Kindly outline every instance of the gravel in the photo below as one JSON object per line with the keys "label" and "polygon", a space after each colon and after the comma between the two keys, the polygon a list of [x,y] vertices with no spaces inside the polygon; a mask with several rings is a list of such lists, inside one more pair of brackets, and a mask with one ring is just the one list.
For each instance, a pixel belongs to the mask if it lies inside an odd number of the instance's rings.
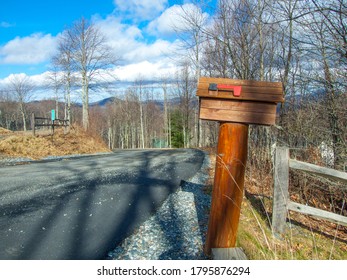
{"label": "gravel", "polygon": [[[108,253],[107,259],[116,260],[195,260],[208,259],[203,250],[203,245],[205,242],[205,235],[207,231],[208,217],[208,213],[211,201],[211,196],[205,193],[204,188],[208,178],[210,162],[208,155],[206,154],[203,164],[199,172],[188,181],[183,182],[178,191],[170,195],[154,215],[140,226],[132,235],[128,237],[112,251]],[[0,166],[15,165],[36,162],[28,158],[0,158]],[[71,157],[80,157],[85,155],[77,155],[73,156],[47,157],[42,161],[59,160]]]}
{"label": "gravel", "polygon": [[1,157],[0,160],[0,166],[10,166],[14,165],[19,164],[29,163],[33,161],[32,159],[23,157],[13,157],[15,158],[7,157]]}
{"label": "gravel", "polygon": [[110,152],[105,152],[107,153],[86,154],[80,154],[61,156],[48,156],[39,160],[34,160],[30,158],[22,157],[11,157],[0,155],[0,167],[3,166],[12,166],[22,164],[28,164],[38,162],[45,162],[61,160],[72,158],[77,158],[93,156],[98,155],[104,155],[112,153]]}
{"label": "gravel", "polygon": [[207,232],[208,214],[208,209],[210,208],[211,196],[204,192],[205,184],[209,176],[208,171],[210,163],[209,158],[206,154],[202,167],[198,173],[188,181],[184,182],[176,193],[171,194],[153,216],[139,227],[132,235],[128,237],[118,246],[112,251],[108,253],[107,259],[114,260],[197,260],[208,259],[203,250],[203,245],[205,242],[205,233]]}

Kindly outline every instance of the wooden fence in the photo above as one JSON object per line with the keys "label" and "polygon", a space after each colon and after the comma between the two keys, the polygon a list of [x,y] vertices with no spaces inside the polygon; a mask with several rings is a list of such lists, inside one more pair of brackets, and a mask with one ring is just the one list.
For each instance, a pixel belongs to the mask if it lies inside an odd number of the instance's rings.
{"label": "wooden fence", "polygon": [[54,132],[54,128],[60,126],[69,127],[69,120],[61,119],[56,119],[52,120],[51,118],[37,117],[33,112],[31,119],[31,126],[33,135],[35,136],[35,133],[36,127],[51,127],[52,129],[53,134]]}
{"label": "wooden fence", "polygon": [[319,176],[335,180],[346,183],[345,187],[347,188],[347,173],[328,168],[323,167],[291,159],[289,156],[289,148],[279,147],[275,150],[274,169],[274,183],[273,202],[272,225],[272,230],[274,235],[281,234],[284,232],[286,223],[287,214],[288,210],[294,211],[330,221],[336,223],[347,226],[347,217],[305,205],[290,201],[288,189],[289,185],[289,168],[299,170]]}

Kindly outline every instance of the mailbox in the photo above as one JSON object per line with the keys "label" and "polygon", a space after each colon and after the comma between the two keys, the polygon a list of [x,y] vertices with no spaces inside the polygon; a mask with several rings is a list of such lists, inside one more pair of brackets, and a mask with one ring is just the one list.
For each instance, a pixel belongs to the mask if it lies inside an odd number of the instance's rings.
{"label": "mailbox", "polygon": [[206,120],[212,120],[226,122],[232,122],[248,124],[269,125],[275,124],[277,102],[284,102],[282,82],[269,82],[245,80],[239,80],[219,78],[214,78],[200,77],[196,95],[200,97],[200,118]]}
{"label": "mailbox", "polygon": [[235,246],[236,242],[236,236],[239,220],[244,184],[244,177],[248,152],[248,124],[267,125],[275,124],[276,112],[277,103],[284,101],[283,96],[283,88],[281,83],[263,82],[244,80],[236,80],[220,78],[211,78],[201,77],[198,84],[197,95],[200,99],[200,119],[220,121],[220,125],[218,142],[214,184],[208,230],[206,238],[205,252],[209,254],[212,248],[231,248]]}

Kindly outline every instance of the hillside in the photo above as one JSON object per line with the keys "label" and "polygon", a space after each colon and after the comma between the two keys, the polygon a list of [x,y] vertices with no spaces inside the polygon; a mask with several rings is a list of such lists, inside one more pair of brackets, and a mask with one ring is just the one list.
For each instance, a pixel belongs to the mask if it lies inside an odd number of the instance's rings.
{"label": "hillside", "polygon": [[109,150],[103,141],[98,137],[94,135],[90,135],[83,131],[83,129],[77,126],[71,128],[70,132],[65,134],[63,129],[55,129],[54,134],[52,134],[51,130],[44,130],[38,131],[36,136],[33,136],[30,131],[26,132],[13,132],[0,127],[0,158],[11,157],[23,157],[35,160],[44,158],[50,156],[58,156],[78,154],[90,154],[104,152],[108,152]]}

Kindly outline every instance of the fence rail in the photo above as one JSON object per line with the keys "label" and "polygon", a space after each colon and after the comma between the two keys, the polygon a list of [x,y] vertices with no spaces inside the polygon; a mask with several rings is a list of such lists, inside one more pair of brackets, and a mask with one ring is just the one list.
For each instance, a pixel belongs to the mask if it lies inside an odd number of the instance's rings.
{"label": "fence rail", "polygon": [[[55,127],[64,126],[65,128],[69,126],[69,120],[61,119],[56,119],[52,120],[51,118],[39,117],[35,116],[34,112],[32,115],[31,122],[31,126],[33,135],[35,135],[36,126],[37,127],[51,127],[54,134],[54,129]],[[37,120],[41,121],[41,123],[37,123]]]}
{"label": "fence rail", "polygon": [[339,181],[343,183],[347,183],[347,173],[328,168],[322,167],[308,163],[290,159],[289,154],[289,148],[279,147],[275,150],[274,171],[274,182],[273,203],[272,226],[273,234],[280,234],[284,233],[287,214],[288,210],[294,211],[330,221],[336,223],[347,226],[347,217],[330,212],[294,202],[290,201],[288,189],[289,187],[289,168],[299,170],[319,176]]}

